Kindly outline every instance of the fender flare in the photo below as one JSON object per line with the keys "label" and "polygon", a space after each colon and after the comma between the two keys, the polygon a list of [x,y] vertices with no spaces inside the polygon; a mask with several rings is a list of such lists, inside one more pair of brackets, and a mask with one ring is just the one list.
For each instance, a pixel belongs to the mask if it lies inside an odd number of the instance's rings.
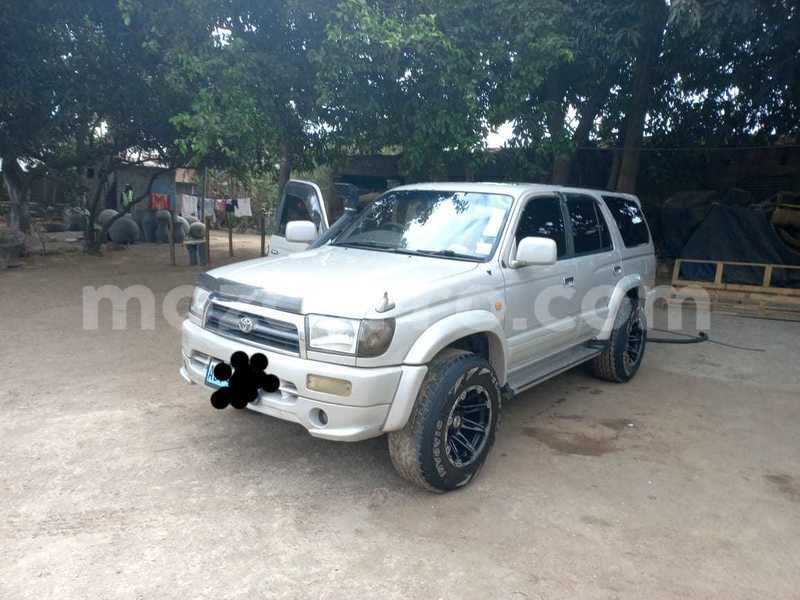
{"label": "fender flare", "polygon": [[648,297],[646,287],[640,274],[632,274],[622,278],[616,285],[610,297],[609,304],[609,312],[597,338],[604,341],[610,339],[618,312],[624,299],[631,290],[637,289],[641,301],[646,301]]}
{"label": "fender flare", "polygon": [[505,384],[507,374],[506,359],[508,352],[502,324],[494,314],[485,310],[471,310],[446,317],[433,324],[419,337],[407,354],[403,366],[403,374],[382,430],[388,432],[400,430],[406,425],[416,402],[418,394],[428,370],[427,366],[439,352],[455,341],[473,334],[488,334],[490,362],[501,386]]}
{"label": "fender flare", "polygon": [[409,365],[426,365],[442,350],[452,343],[462,338],[476,334],[488,334],[490,363],[501,386],[506,383],[508,349],[503,326],[497,316],[486,310],[471,310],[446,317],[429,326],[425,331],[416,341],[405,357],[404,364]]}

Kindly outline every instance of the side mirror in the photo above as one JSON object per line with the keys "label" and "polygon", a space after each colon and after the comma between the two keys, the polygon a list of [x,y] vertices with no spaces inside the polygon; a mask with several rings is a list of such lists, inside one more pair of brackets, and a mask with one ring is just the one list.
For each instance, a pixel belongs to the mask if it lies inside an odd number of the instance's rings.
{"label": "side mirror", "polygon": [[557,246],[555,241],[549,238],[533,237],[526,237],[519,242],[514,260],[512,262],[512,267],[517,268],[532,265],[546,266],[555,264],[557,261]]}
{"label": "side mirror", "polygon": [[313,222],[309,221],[290,221],[286,227],[286,241],[293,243],[310,243],[316,240],[317,236],[317,231]]}

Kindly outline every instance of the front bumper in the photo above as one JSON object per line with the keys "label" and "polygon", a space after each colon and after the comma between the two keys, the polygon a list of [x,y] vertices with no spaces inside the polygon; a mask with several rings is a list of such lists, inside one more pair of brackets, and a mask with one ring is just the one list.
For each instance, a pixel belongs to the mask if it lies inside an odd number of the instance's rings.
{"label": "front bumper", "polygon": [[[393,422],[398,407],[414,401],[427,368],[416,366],[397,366],[377,368],[358,368],[305,359],[262,349],[212,333],[187,319],[182,326],[182,345],[183,365],[179,371],[186,382],[205,385],[206,369],[211,358],[228,362],[232,354],[240,350],[250,355],[261,351],[269,360],[268,373],[277,376],[281,383],[279,391],[274,393],[261,393],[257,401],[248,405],[249,409],[271,416],[301,424],[312,436],[336,441],[357,441],[379,436],[386,431],[385,426],[394,402],[399,401],[393,412]],[[308,374],[344,379],[351,383],[351,395],[344,397],[311,390],[306,387],[306,379]],[[323,410],[327,418],[325,423],[318,417]],[[399,388],[403,397],[396,398]]]}

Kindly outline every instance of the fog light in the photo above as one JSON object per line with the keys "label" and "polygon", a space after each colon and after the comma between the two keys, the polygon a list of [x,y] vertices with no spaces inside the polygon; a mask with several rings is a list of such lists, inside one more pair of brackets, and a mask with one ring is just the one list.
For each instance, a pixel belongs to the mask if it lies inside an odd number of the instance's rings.
{"label": "fog light", "polygon": [[322,376],[311,374],[307,374],[306,387],[311,390],[341,396],[350,396],[351,392],[351,382],[344,380]]}

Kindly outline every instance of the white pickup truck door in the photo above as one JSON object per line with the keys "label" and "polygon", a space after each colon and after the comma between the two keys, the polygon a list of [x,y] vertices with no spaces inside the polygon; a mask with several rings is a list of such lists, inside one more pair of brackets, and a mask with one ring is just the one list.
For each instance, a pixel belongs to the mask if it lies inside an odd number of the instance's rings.
{"label": "white pickup truck door", "polygon": [[320,189],[315,183],[296,180],[291,180],[286,184],[278,209],[275,232],[271,236],[269,255],[273,257],[284,256],[305,250],[309,245],[302,243],[296,243],[288,242],[285,237],[287,223],[291,221],[311,221],[315,223],[318,236],[327,230],[329,225]]}
{"label": "white pickup truck door", "polygon": [[563,210],[560,198],[554,195],[532,197],[528,200],[521,212],[515,230],[515,236],[509,257],[513,258],[517,242],[524,237],[546,237],[556,240],[560,258],[555,265],[510,268],[510,260],[506,261],[503,269],[506,291],[506,313],[504,326],[510,350],[509,370],[513,371],[566,349],[575,344],[579,305],[574,284],[577,275],[575,259],[567,259],[567,244]]}

